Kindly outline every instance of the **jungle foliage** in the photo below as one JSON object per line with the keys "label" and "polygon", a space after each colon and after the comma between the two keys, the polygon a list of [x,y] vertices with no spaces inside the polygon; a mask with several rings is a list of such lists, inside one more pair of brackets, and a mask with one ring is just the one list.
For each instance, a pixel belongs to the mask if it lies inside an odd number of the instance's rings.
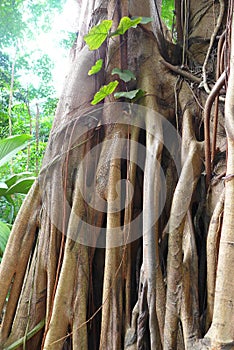
{"label": "jungle foliage", "polygon": [[[6,184],[10,179],[21,179],[21,192],[9,192],[7,197],[1,194],[0,203],[0,217],[3,223],[11,227],[28,190],[30,181],[26,183],[22,178],[34,177],[38,174],[51,127],[58,99],[58,94],[56,90],[53,73],[54,65],[53,59],[46,50],[42,48],[39,42],[41,36],[52,31],[54,17],[63,11],[65,1],[25,1],[2,0],[0,6],[0,16],[1,20],[0,27],[0,138],[4,141],[9,136],[29,134],[31,140],[23,150],[17,153],[13,160],[6,162],[0,168],[0,177],[2,182]],[[64,46],[68,53],[72,42],[71,36],[74,33],[57,32],[58,45]],[[25,189],[22,188],[25,183]]]}

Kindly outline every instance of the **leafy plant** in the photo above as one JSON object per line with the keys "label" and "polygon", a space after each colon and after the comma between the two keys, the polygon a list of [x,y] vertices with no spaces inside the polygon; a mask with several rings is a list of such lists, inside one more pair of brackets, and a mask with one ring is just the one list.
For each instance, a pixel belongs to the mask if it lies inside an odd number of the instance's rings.
{"label": "leafy plant", "polygon": [[10,232],[10,230],[9,226],[5,223],[1,221],[0,222],[0,262],[1,262],[4,251],[7,243]]}
{"label": "leafy plant", "polygon": [[133,28],[131,27],[136,28],[138,24],[146,24],[152,21],[152,18],[146,17],[136,17],[132,18],[126,17],[121,18],[121,19],[116,31],[111,33],[110,30],[112,26],[113,22],[112,20],[104,20],[99,24],[91,28],[88,34],[84,36],[84,39],[87,44],[88,45],[90,50],[95,50],[99,48],[104,42],[108,37],[111,37],[125,34],[128,29]]}
{"label": "leafy plant", "polygon": [[[35,179],[30,172],[24,172],[14,175],[12,175],[5,180],[0,182],[0,196],[4,196],[8,202],[12,204],[11,195],[16,194],[26,194],[30,188]],[[28,142],[32,137],[29,135],[16,135],[0,140],[0,168],[7,163],[21,150],[26,147]]]}
{"label": "leafy plant", "polygon": [[162,2],[161,15],[163,20],[169,29],[172,30],[173,25],[174,11],[175,9],[174,0],[163,0]]}
{"label": "leafy plant", "polygon": [[122,17],[116,31],[110,34],[111,38],[112,36],[121,35],[125,34],[127,30],[133,27],[134,28],[136,28],[138,24],[140,24],[142,20],[142,17],[138,17],[133,19],[131,19],[128,17]]}
{"label": "leafy plant", "polygon": [[9,161],[10,161],[15,154],[26,146],[26,142],[32,137],[29,135],[17,135],[15,136],[11,136],[7,138],[0,140],[0,167],[2,166]]}
{"label": "leafy plant", "polygon": [[23,0],[19,0],[17,1],[1,1],[0,12],[1,23],[0,30],[0,47],[4,46],[5,45],[15,45],[17,41],[20,38],[22,38],[22,33],[25,28],[26,24],[22,21],[22,14],[19,8],[21,3],[23,2]]}
{"label": "leafy plant", "polygon": [[94,66],[92,66],[88,73],[89,76],[96,74],[102,69],[103,63],[103,59],[98,59],[100,60],[97,60]]}
{"label": "leafy plant", "polygon": [[145,95],[145,91],[144,91],[141,89],[138,89],[129,91],[121,92],[116,92],[114,95],[114,96],[116,99],[121,98],[125,98],[127,99],[136,101],[137,100]]}
{"label": "leafy plant", "polygon": [[[29,1],[19,0],[2,0],[0,8],[1,25],[0,30],[0,151],[0,218],[7,227],[13,222],[24,197],[34,180],[34,175],[39,168],[49,135],[54,114],[58,99],[55,89],[56,79],[53,73],[57,60],[51,50],[47,50],[43,39],[57,41],[60,50],[62,38],[64,41],[63,46],[68,51],[74,42],[77,32],[68,33],[67,29],[55,31],[57,14],[61,13],[66,0]],[[27,134],[6,139],[10,134],[17,135],[22,133],[29,134],[34,142],[26,142],[31,139]],[[0,255],[2,254],[4,243],[0,232]],[[63,48],[57,57],[68,56]],[[45,36],[45,32],[51,31],[51,33]],[[10,160],[16,155],[13,162]]]}
{"label": "leafy plant", "polygon": [[84,39],[87,44],[88,45],[90,50],[94,50],[98,49],[107,38],[108,36],[109,31],[112,26],[113,22],[112,20],[103,20],[99,25],[92,27],[88,34],[84,36]]}
{"label": "leafy plant", "polygon": [[[145,17],[124,17],[120,19],[120,21],[117,30],[111,33],[110,30],[112,26],[113,22],[112,20],[104,20],[99,24],[91,28],[88,34],[83,37],[85,41],[89,47],[90,50],[95,50],[99,48],[104,42],[108,38],[114,37],[119,35],[123,35],[131,28],[136,28],[138,24],[147,24],[151,22],[153,18]],[[100,102],[115,91],[119,83],[117,80],[116,80],[106,85],[102,86],[99,90],[95,95],[91,103],[93,106]],[[141,89],[137,89],[137,90],[118,92],[114,94],[114,97],[118,99],[123,97],[135,101],[141,97],[146,93]],[[116,74],[120,79],[126,83],[132,80],[136,80],[135,75],[129,70],[122,70],[118,68],[114,68],[112,71],[112,75]],[[97,74],[102,68],[103,64],[103,59],[98,59],[88,72],[88,76],[89,75]]]}
{"label": "leafy plant", "polygon": [[[6,180],[0,180],[0,196],[2,197],[14,207],[14,200],[12,199],[12,195],[19,194],[26,194],[35,180],[31,173],[27,172],[9,176]],[[0,167],[4,166],[7,163],[21,150],[26,147],[28,142],[32,137],[29,135],[16,135],[0,140]],[[9,236],[10,230],[9,226],[4,222],[0,220],[0,262]]]}
{"label": "leafy plant", "polygon": [[132,80],[136,80],[136,78],[134,74],[129,70],[122,70],[118,68],[114,68],[112,71],[112,75],[117,74],[121,80],[123,80],[125,83],[130,81]]}
{"label": "leafy plant", "polygon": [[115,81],[111,82],[107,85],[102,86],[98,92],[95,95],[91,103],[93,105],[95,105],[104,99],[112,93],[114,92],[119,83],[118,81]]}

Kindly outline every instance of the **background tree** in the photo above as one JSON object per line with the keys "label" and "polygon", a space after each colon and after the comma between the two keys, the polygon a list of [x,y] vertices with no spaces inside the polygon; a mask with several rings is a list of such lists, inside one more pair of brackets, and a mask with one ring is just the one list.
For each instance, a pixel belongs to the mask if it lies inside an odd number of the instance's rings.
{"label": "background tree", "polygon": [[[171,41],[160,18],[161,6],[159,1],[82,1],[79,35],[74,46],[71,65],[57,109],[41,171],[38,178],[24,202],[14,225],[0,269],[0,308],[2,315],[0,342],[3,349],[23,348],[38,349],[232,349],[234,340],[233,327],[233,293],[231,274],[233,259],[233,187],[233,58],[233,1],[175,1],[176,35]],[[134,91],[141,94],[136,104],[117,103],[112,93],[113,89],[125,99]],[[85,36],[91,27],[102,24],[90,33],[95,49],[97,37],[103,36],[102,45],[98,50],[90,50],[89,36]],[[135,164],[142,145],[146,147],[143,171]],[[102,59],[104,68],[94,75],[87,75],[98,59]],[[166,187],[166,198],[160,218],[156,220],[165,190],[160,166],[163,170]],[[143,235],[130,243],[129,238],[139,227]],[[142,220],[136,228],[133,224],[140,212]],[[130,201],[128,183],[132,184],[134,194]],[[99,98],[103,98],[101,105],[90,108]],[[125,84],[126,74],[136,78]],[[177,131],[177,137],[172,137],[172,125]],[[116,75],[111,74],[117,67],[121,71]],[[153,18],[147,25],[143,17]],[[166,147],[169,133],[171,148]],[[126,204],[121,211],[121,200]],[[126,31],[126,23],[130,23],[130,28]]]}
{"label": "background tree", "polygon": [[[58,98],[57,85],[55,81],[54,72],[56,64],[52,51],[48,49],[47,41],[54,34],[49,34],[55,26],[55,19],[63,9],[64,1],[53,1],[34,3],[26,0],[22,1],[2,1],[0,11],[1,20],[0,31],[0,137],[5,138],[10,135],[15,135],[28,133],[33,137],[27,148],[17,154],[13,161],[4,164],[0,171],[0,175],[4,183],[16,174],[24,174],[25,177],[37,175],[38,171],[48,138]],[[25,196],[24,194],[16,195],[9,197],[10,203],[2,196],[0,200],[0,218],[10,226],[13,222]],[[57,31],[56,35],[58,48],[61,41],[60,53],[63,57],[65,50],[61,49],[65,39],[67,40],[66,46],[68,51],[69,46],[68,41],[71,45],[71,35],[74,39],[74,33]],[[41,42],[44,35],[43,46]]]}

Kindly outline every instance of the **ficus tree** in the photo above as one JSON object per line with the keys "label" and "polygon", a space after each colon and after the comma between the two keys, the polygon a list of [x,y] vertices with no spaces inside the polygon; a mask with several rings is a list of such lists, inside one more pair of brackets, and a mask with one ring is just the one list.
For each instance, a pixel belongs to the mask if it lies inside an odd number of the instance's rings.
{"label": "ficus tree", "polygon": [[175,1],[175,36],[170,36],[161,18],[161,1],[92,0],[80,1],[81,13],[79,33],[71,55],[71,65],[57,109],[41,171],[18,214],[0,268],[0,305],[1,315],[0,342],[2,349],[171,349],[234,349],[233,312],[234,293],[232,283],[234,215],[233,106],[234,48],[233,1]]}

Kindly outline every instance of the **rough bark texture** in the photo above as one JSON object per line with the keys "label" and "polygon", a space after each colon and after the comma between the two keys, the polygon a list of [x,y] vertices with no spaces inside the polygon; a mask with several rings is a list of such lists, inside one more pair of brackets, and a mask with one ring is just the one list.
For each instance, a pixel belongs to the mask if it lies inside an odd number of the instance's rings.
{"label": "rough bark texture", "polygon": [[[178,41],[176,46],[163,31],[164,26],[159,19],[161,3],[151,0],[87,1],[79,1],[81,8],[80,35],[71,52],[71,65],[58,106],[42,168],[16,219],[0,268],[0,349],[72,349],[76,350],[105,349],[147,350],[234,349],[233,310],[234,301],[232,271],[234,260],[233,240],[234,224],[234,105],[234,26],[232,22],[233,2],[193,0],[175,1]],[[127,15],[153,17],[153,23],[132,28],[123,37],[109,40],[96,51],[90,51],[82,38],[93,25],[104,19],[112,19],[114,28],[118,25],[120,18]],[[121,82],[120,89],[142,89],[147,93],[134,104],[116,102],[113,96],[107,97],[103,103],[92,108],[90,103],[101,86],[115,79],[110,73],[114,67],[131,70],[137,79],[126,85]],[[94,76],[87,76],[89,70],[98,58],[103,58],[105,70]],[[134,241],[129,238],[140,232]]]}

